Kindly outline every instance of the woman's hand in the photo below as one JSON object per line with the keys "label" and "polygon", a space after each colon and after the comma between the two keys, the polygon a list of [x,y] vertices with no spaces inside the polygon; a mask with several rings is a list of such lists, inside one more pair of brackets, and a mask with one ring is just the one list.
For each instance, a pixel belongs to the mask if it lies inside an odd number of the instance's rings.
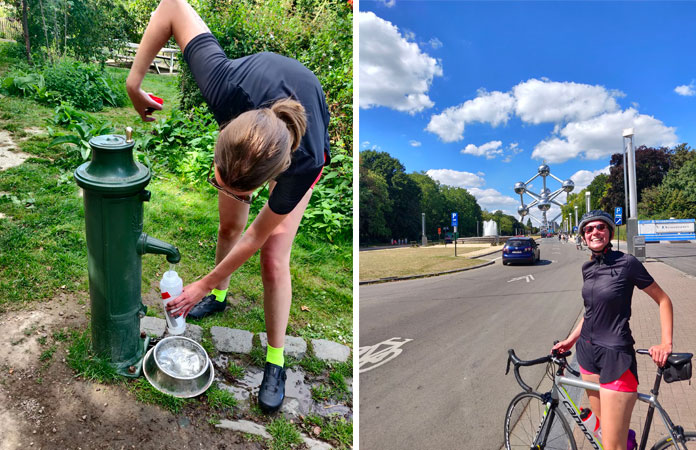
{"label": "woman's hand", "polygon": [[555,350],[559,352],[559,353],[563,353],[570,350],[574,345],[577,339],[573,339],[569,337],[569,338],[566,339],[557,343],[553,346],[551,350],[552,352]]}
{"label": "woman's hand", "polygon": [[672,351],[672,344],[661,344],[650,347],[649,352],[653,360],[658,367],[663,367]]}
{"label": "woman's hand", "polygon": [[192,308],[202,300],[202,298],[211,290],[205,286],[201,279],[198,281],[185,286],[184,287],[182,293],[178,297],[166,304],[166,309],[177,317],[182,315],[186,317]]}
{"label": "woman's hand", "polygon": [[143,121],[150,122],[156,119],[150,115],[155,111],[162,110],[162,106],[150,97],[151,96],[139,87],[135,88],[128,88],[127,91],[135,110],[141,117]]}

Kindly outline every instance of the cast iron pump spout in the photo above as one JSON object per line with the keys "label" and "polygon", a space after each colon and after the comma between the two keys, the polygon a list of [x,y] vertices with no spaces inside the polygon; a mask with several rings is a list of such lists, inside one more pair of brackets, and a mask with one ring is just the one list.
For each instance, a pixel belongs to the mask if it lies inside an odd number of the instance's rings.
{"label": "cast iron pump spout", "polygon": [[136,250],[138,255],[143,255],[147,253],[154,254],[160,254],[167,255],[166,258],[168,262],[175,264],[179,262],[181,258],[177,247],[150,236],[144,233],[143,232],[138,240]]}

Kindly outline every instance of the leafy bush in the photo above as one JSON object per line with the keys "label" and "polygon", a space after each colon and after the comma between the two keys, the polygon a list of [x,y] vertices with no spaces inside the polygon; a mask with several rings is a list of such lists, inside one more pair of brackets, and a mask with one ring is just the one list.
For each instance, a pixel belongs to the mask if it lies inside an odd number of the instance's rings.
{"label": "leafy bush", "polygon": [[16,69],[1,80],[0,87],[6,94],[32,98],[40,103],[49,104],[57,104],[64,102],[88,111],[100,111],[106,106],[117,107],[126,106],[129,102],[123,81],[116,82],[112,77],[97,66],[78,62],[65,57],[55,64],[46,66],[41,69]]}
{"label": "leafy bush", "polygon": [[70,148],[74,150],[73,154],[67,158],[61,159],[62,166],[66,168],[72,168],[89,159],[91,152],[89,141],[92,137],[113,133],[114,129],[110,122],[101,120],[94,117],[87,113],[81,112],[64,103],[55,108],[54,115],[51,120],[52,124],[62,126],[70,132],[63,132],[55,131],[50,127],[48,127],[49,134],[52,138],[48,148],[58,145],[65,144],[70,144]]}

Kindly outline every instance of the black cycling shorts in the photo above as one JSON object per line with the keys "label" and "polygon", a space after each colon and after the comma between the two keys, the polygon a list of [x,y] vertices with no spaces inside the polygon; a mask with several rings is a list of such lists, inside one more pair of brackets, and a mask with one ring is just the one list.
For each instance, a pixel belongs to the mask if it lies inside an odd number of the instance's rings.
{"label": "black cycling shorts", "polygon": [[634,351],[612,349],[593,344],[581,337],[576,344],[577,357],[579,365],[585,370],[601,375],[599,380],[601,384],[607,384],[619,379],[629,369],[638,381],[637,362]]}

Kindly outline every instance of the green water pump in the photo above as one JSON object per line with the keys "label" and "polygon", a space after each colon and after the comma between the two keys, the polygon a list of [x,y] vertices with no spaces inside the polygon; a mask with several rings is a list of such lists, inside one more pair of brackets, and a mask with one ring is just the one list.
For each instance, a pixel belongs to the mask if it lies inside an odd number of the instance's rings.
{"label": "green water pump", "polygon": [[79,166],[73,173],[77,183],[83,190],[91,310],[92,345],[94,352],[108,360],[118,373],[130,377],[140,376],[143,358],[149,339],[140,333],[140,319],[145,315],[146,309],[141,298],[142,255],[148,253],[163,254],[170,263],[179,263],[180,255],[176,247],[143,233],[143,202],[149,201],[151,193],[144,189],[152,176],[147,167],[133,160],[132,130],[128,127],[125,135],[105,135],[92,138],[89,142],[92,152],[91,160]]}

